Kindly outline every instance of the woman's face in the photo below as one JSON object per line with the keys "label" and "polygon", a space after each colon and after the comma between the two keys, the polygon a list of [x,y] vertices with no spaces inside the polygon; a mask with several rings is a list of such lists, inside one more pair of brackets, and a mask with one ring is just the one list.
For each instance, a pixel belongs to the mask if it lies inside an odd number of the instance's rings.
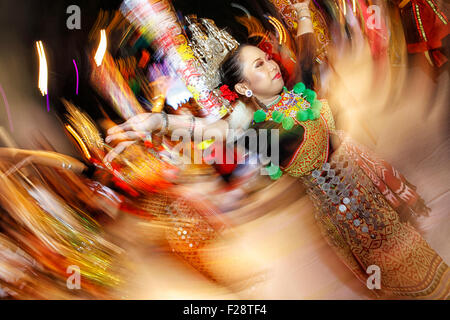
{"label": "woman's face", "polygon": [[243,84],[253,92],[254,96],[262,101],[269,100],[280,93],[284,85],[284,81],[281,75],[280,69],[277,63],[271,59],[264,51],[254,46],[246,46],[241,51],[239,57],[242,64],[244,80]]}

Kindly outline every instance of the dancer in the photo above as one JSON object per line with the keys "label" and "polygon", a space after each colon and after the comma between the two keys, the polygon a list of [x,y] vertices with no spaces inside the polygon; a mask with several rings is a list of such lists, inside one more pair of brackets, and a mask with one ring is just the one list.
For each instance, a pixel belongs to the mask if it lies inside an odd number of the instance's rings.
{"label": "dancer", "polygon": [[[427,214],[429,210],[410,183],[388,163],[380,159],[369,150],[353,141],[341,131],[336,130],[331,111],[326,100],[318,100],[316,93],[298,82],[291,91],[285,89],[279,66],[265,53],[257,47],[244,44],[230,54],[221,66],[222,82],[244,99],[250,100],[255,109],[251,126],[256,129],[278,128],[280,132],[280,164],[271,164],[267,169],[273,180],[285,173],[300,179],[307,187],[308,193],[316,207],[316,219],[326,239],[343,261],[365,285],[367,280],[366,270],[372,265],[380,270],[381,290],[377,292],[383,296],[401,296],[431,299],[448,298],[450,287],[450,273],[447,265],[410,224],[401,220],[408,215]],[[196,134],[202,134],[213,128],[224,132],[224,138],[229,125],[224,119],[211,124],[205,120],[182,116],[173,116],[163,122],[160,114],[141,114],[110,130],[108,141],[125,138],[136,139],[151,131],[172,131],[178,128],[184,128]],[[115,153],[121,152],[125,147],[118,145]],[[299,14],[301,21],[310,20]],[[193,131],[192,122],[197,127]]]}

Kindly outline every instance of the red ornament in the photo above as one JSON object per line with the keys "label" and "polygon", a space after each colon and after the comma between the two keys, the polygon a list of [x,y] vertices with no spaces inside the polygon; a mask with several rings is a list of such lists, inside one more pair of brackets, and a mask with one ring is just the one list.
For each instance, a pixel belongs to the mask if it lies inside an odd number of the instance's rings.
{"label": "red ornament", "polygon": [[221,94],[222,92],[222,97],[231,102],[235,101],[238,97],[238,96],[235,92],[231,91],[227,85],[222,85],[220,88]]}
{"label": "red ornament", "polygon": [[265,41],[264,41],[260,43],[258,47],[263,51],[270,56],[272,55],[273,48],[271,44],[269,42]]}
{"label": "red ornament", "polygon": [[151,141],[147,140],[144,141],[144,145],[146,148],[150,148],[149,149],[154,147],[153,143]]}

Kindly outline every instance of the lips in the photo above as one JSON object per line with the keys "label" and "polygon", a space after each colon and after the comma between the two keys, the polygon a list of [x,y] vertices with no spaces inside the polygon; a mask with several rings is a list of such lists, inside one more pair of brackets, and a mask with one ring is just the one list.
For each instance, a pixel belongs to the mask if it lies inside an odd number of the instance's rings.
{"label": "lips", "polygon": [[279,72],[274,76],[273,80],[280,79],[281,77],[281,73]]}

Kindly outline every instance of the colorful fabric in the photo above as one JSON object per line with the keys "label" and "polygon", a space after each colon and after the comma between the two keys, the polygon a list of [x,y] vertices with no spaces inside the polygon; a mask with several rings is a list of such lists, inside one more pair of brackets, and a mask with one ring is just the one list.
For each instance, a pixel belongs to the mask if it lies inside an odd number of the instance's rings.
{"label": "colorful fabric", "polygon": [[225,229],[227,225],[223,218],[219,217],[219,210],[203,199],[196,198],[184,191],[182,196],[179,191],[168,190],[160,193],[148,194],[144,197],[138,199],[138,207],[146,212],[165,227],[165,238],[172,252],[176,254],[194,268],[205,276],[214,281],[222,281],[213,273],[215,260],[209,257],[206,253],[208,245],[221,238],[221,232]]}
{"label": "colorful fabric", "polygon": [[[311,1],[309,7],[313,24],[314,34],[315,37],[319,46],[319,51],[316,53],[320,56],[318,58],[323,61],[325,56],[324,54],[330,42],[330,37],[327,26],[326,21],[324,17],[313,1]],[[283,0],[270,0],[273,4],[278,10],[281,14],[292,35],[295,36],[297,32],[298,23],[297,22],[298,18],[296,12],[291,5],[297,1]]]}
{"label": "colorful fabric", "polygon": [[[376,155],[370,150],[364,146],[354,142],[344,144],[348,151],[359,156],[356,160],[359,166],[379,190],[394,209],[398,209],[407,207],[414,208],[415,214],[427,213],[430,210],[424,205],[423,201],[416,192],[414,186],[407,181],[405,177],[387,162]],[[335,133],[337,133],[341,139],[345,141],[350,139],[344,132],[340,131]]]}
{"label": "colorful fabric", "polygon": [[447,299],[450,294],[450,272],[447,265],[438,254],[434,251],[414,228],[408,224],[401,222],[398,215],[371,179],[360,166],[361,154],[350,139],[346,138],[338,149],[322,167],[301,179],[308,188],[308,192],[317,210],[316,218],[324,235],[329,243],[344,262],[366,286],[368,276],[365,272],[370,265],[378,266],[381,273],[381,290],[374,291],[375,294],[404,296],[428,299]]}
{"label": "colorful fabric", "polygon": [[439,50],[442,46],[442,39],[449,34],[448,18],[440,9],[435,0],[421,0],[401,1],[397,0],[400,10],[400,14],[402,19],[407,44],[408,52],[415,53],[430,51],[430,54],[438,68],[448,60]]}
{"label": "colorful fabric", "polygon": [[323,163],[327,160],[328,154],[328,148],[329,142],[328,129],[326,125],[326,121],[322,117],[316,120],[303,122],[300,124],[305,128],[303,142],[292,157],[289,163],[284,169],[285,172],[292,176],[297,177],[301,176],[317,168],[321,167]]}
{"label": "colorful fabric", "polygon": [[297,116],[297,112],[311,109],[311,104],[301,94],[297,94],[292,91],[284,90],[279,99],[271,105],[266,113],[266,121],[272,119],[273,114],[277,112],[282,113],[285,117],[289,117],[293,119],[295,123],[301,125],[304,129],[303,142],[293,155],[287,165],[283,168],[283,171],[294,177],[299,177],[321,166],[326,161],[328,154],[329,139],[328,134],[329,129],[328,122],[334,129],[334,123],[330,109],[326,100],[320,100],[322,107],[319,118],[315,120],[298,121]]}
{"label": "colorful fabric", "polygon": [[[371,291],[376,295],[391,295],[433,299],[448,298],[450,293],[450,272],[448,266],[411,225],[401,221],[399,213],[404,208],[417,212],[421,209],[426,212],[427,208],[413,186],[394,168],[387,162],[379,158],[366,148],[354,142],[341,131],[336,132],[332,114],[326,100],[322,100],[323,107],[320,118],[296,123],[304,127],[303,141],[283,171],[291,175],[300,178],[306,186],[309,194],[317,210],[316,218],[322,232],[330,245],[349,268],[365,285],[368,277],[366,271],[369,266],[376,265],[381,269],[381,290]],[[280,99],[269,107],[266,120],[272,118],[272,114],[277,111],[294,118],[297,111],[310,109],[309,103],[301,96],[285,90]],[[327,162],[329,150],[329,139],[331,134],[336,135],[342,142]]]}

